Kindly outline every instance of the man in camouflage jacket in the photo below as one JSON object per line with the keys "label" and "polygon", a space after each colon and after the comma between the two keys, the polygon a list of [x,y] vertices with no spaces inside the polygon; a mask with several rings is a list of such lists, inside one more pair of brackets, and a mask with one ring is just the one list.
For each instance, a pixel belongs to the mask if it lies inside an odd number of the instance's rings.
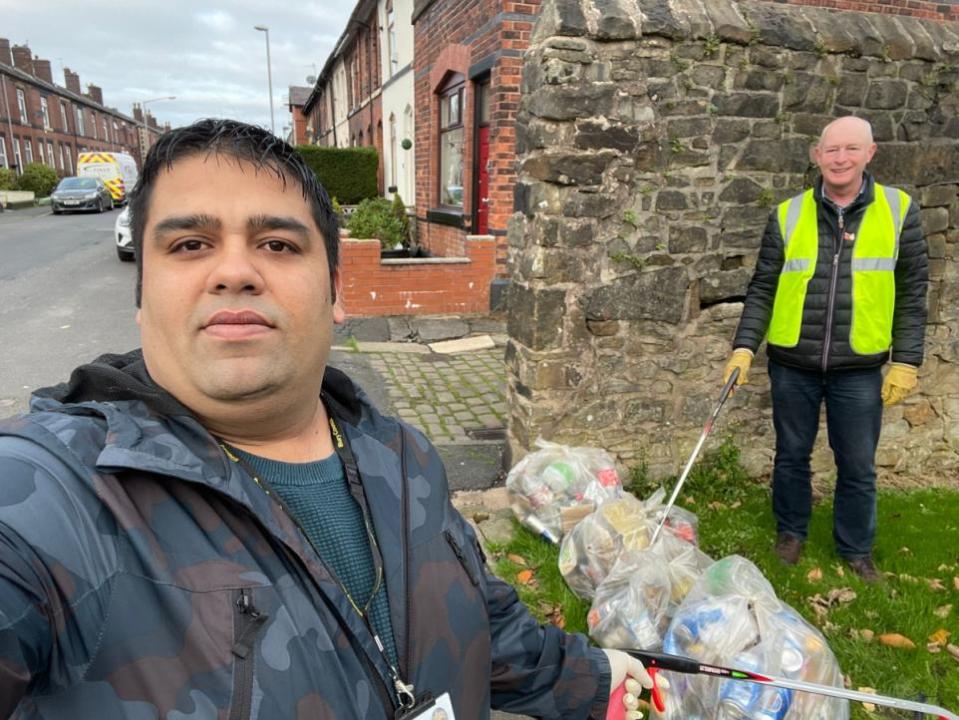
{"label": "man in camouflage jacket", "polygon": [[[629,675],[649,686],[649,676],[622,653],[591,648],[585,638],[538,625],[508,585],[490,575],[472,530],[451,505],[444,468],[433,446],[414,428],[379,414],[346,375],[326,366],[333,323],[344,318],[338,297],[337,228],[328,197],[294,151],[264,131],[230,121],[203,121],[163,136],[148,157],[131,207],[138,269],[137,304],[143,351],[105,356],[74,371],[68,383],[35,393],[29,414],[0,423],[0,718],[59,718],[386,719],[447,693],[458,718],[486,718],[490,707],[547,718],[604,718],[610,693]],[[396,649],[394,665],[323,559],[282,503],[226,452],[227,445],[293,463],[340,454],[375,537]]]}

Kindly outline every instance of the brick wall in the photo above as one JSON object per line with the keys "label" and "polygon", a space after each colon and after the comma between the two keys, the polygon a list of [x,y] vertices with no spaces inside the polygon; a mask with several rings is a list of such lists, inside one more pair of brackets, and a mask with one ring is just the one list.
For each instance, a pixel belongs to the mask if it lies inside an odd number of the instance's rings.
{"label": "brick wall", "polygon": [[343,280],[343,301],[348,317],[369,316],[484,313],[489,311],[489,286],[495,274],[496,241],[491,236],[469,237],[465,241],[465,257],[400,260],[381,260],[379,241],[345,238],[341,244],[341,264]]}
{"label": "brick wall", "polygon": [[[519,105],[522,55],[528,46],[541,1],[517,2],[498,0],[420,0],[414,10],[414,57],[416,113],[416,155],[418,240],[435,254],[443,254],[458,245],[449,239],[452,232],[463,238],[473,232],[473,214],[477,201],[474,195],[475,82],[470,76],[470,69],[488,68],[490,81],[489,233],[498,239],[496,266],[498,276],[506,276],[506,226],[513,209],[513,185],[515,181],[515,121]],[[461,73],[466,79],[464,106],[464,197],[461,228],[428,222],[427,212],[439,206],[439,99],[436,92],[451,72]]]}
{"label": "brick wall", "polygon": [[936,20],[959,21],[959,2],[954,0],[793,0],[761,0],[767,2],[771,2],[819,7],[823,8],[908,16]]}

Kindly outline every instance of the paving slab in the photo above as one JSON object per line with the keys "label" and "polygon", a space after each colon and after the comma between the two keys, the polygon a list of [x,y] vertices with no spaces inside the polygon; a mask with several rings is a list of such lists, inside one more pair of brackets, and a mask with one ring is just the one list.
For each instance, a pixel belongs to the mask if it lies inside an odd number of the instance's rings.
{"label": "paving slab", "polygon": [[470,352],[479,350],[496,348],[496,344],[489,335],[480,335],[433,343],[428,346],[431,351],[443,354],[452,354]]}
{"label": "paving slab", "polygon": [[460,338],[470,333],[470,326],[460,318],[415,317],[410,319],[410,327],[420,342],[428,343],[455,338]]}

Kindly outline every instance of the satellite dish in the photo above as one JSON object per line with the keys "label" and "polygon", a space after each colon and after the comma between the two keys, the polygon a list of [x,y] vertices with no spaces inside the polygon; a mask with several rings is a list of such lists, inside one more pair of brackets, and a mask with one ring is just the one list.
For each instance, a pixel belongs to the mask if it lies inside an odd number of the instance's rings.
{"label": "satellite dish", "polygon": [[314,75],[310,75],[306,77],[306,82],[310,85],[314,85],[316,81],[316,77]]}

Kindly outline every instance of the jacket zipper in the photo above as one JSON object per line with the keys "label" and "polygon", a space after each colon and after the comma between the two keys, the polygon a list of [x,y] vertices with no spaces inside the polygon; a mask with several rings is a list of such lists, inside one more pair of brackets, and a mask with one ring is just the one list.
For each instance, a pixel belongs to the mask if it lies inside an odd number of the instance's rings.
{"label": "jacket zipper", "polygon": [[246,589],[240,589],[235,603],[236,611],[234,615],[234,633],[235,641],[231,651],[236,658],[235,663],[234,697],[228,720],[246,720],[251,716],[254,673],[254,658],[253,651],[257,637],[269,616],[259,611],[253,604],[251,592]]}
{"label": "jacket zipper", "polygon": [[409,678],[412,665],[413,624],[413,613],[410,589],[410,569],[411,561],[409,529],[409,521],[410,513],[406,458],[406,432],[401,425],[400,432],[400,445],[402,496],[404,560],[405,565],[404,580],[406,616],[406,639],[402,669],[405,676]]}
{"label": "jacket zipper", "polygon": [[443,534],[467,575],[474,586],[479,586],[479,579],[476,574],[471,568],[463,550],[453,536],[451,530],[444,530]]}
{"label": "jacket zipper", "polygon": [[831,277],[827,308],[827,314],[822,356],[822,373],[828,372],[828,359],[833,321],[835,299],[838,282],[838,263],[842,248],[844,225],[844,213],[842,208],[838,208],[838,234],[832,259]]}

